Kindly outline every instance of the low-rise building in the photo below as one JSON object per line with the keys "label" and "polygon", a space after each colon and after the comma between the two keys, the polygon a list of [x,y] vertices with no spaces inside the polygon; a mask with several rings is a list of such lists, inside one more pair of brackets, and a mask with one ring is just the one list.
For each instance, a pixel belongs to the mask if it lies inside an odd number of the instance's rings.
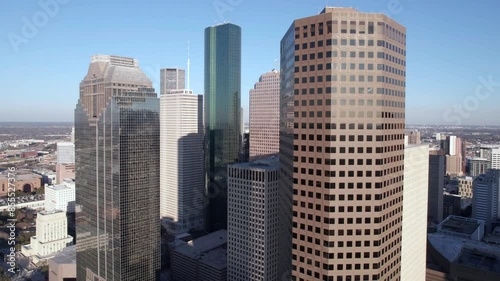
{"label": "low-rise building", "polygon": [[171,264],[173,280],[182,281],[227,281],[227,230],[220,230],[187,242],[179,242],[172,252]]}
{"label": "low-rise building", "polygon": [[76,244],[65,248],[60,252],[55,255],[54,257],[49,260],[49,281],[59,281],[76,280]]}

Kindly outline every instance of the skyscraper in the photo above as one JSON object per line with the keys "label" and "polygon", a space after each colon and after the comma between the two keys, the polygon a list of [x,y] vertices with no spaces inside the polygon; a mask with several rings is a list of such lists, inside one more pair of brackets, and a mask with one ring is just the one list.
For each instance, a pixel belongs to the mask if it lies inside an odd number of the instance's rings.
{"label": "skyscraper", "polygon": [[228,279],[233,281],[244,280],[279,280],[278,269],[279,225],[279,167],[277,158],[261,159],[254,162],[229,165],[228,170]]}
{"label": "skyscraper", "polygon": [[57,153],[56,176],[56,183],[59,184],[63,182],[63,179],[68,178],[75,179],[75,147],[73,142],[62,142],[57,144]]}
{"label": "skyscraper", "polygon": [[492,223],[498,223],[500,216],[500,205],[499,201],[500,193],[500,169],[491,169],[486,172],[488,173],[478,176],[473,182],[473,202],[472,211],[473,209],[472,217],[481,220],[485,222],[485,230],[488,235],[492,230]]}
{"label": "skyscraper", "polygon": [[236,25],[228,23],[205,28],[205,109],[206,185],[205,191],[208,201],[208,205],[206,209],[206,220],[207,230],[212,231],[220,229],[226,229],[227,225],[227,165],[238,161],[241,142],[240,123],[241,91],[241,28]]}
{"label": "skyscraper", "polygon": [[445,173],[445,155],[437,155],[429,154],[429,163],[428,204],[428,221],[438,224],[443,220],[443,193]]}
{"label": "skyscraper", "polygon": [[105,55],[92,56],[88,72],[80,84],[80,97],[75,113],[76,200],[77,208],[76,218],[77,246],[77,280],[156,280],[160,264],[159,188],[159,143],[159,101],[150,81],[139,67],[137,59]]}
{"label": "skyscraper", "polygon": [[252,88],[249,93],[250,99],[250,160],[254,160],[260,156],[278,155],[279,151],[279,90],[280,80],[278,71],[274,70],[273,71],[263,74],[255,85],[253,90]]}
{"label": "skyscraper", "polygon": [[177,68],[164,68],[160,70],[160,94],[163,95],[170,93],[172,90],[185,89],[185,70]]}
{"label": "skyscraper", "polygon": [[204,229],[203,218],[204,196],[204,180],[203,113],[203,96],[194,94],[189,90],[173,90],[166,94],[161,96],[160,100],[161,111],[160,128],[160,137],[161,141],[160,150],[160,165],[161,169],[160,176],[160,202],[161,216],[167,224],[167,229],[172,233],[179,233],[194,229],[200,230]]}
{"label": "skyscraper", "polygon": [[402,235],[401,258],[401,280],[410,281],[421,281],[426,279],[426,254],[427,232],[427,211],[428,191],[429,161],[429,148],[427,144],[420,144],[418,145],[409,145],[405,147],[404,170],[403,212]]}
{"label": "skyscraper", "polygon": [[350,8],[333,8],[327,7],[318,15],[295,20],[281,41],[280,139],[281,183],[283,206],[290,201],[288,194],[293,194],[292,259],[292,280],[398,280],[400,275],[405,113],[405,79],[406,41],[405,28],[383,14],[362,13]]}

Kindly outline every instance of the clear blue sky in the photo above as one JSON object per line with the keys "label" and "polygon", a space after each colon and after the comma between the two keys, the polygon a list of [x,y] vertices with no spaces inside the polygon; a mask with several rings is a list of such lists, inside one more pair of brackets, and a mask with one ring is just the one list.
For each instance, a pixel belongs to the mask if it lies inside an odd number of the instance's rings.
{"label": "clear blue sky", "polygon": [[[294,19],[317,14],[325,5],[354,7],[363,12],[384,12],[407,27],[407,122],[413,124],[485,124],[500,125],[500,43],[498,15],[500,0],[467,1],[447,0],[379,0],[375,1],[319,0],[214,0],[108,1],[86,0],[49,0],[35,1],[3,0],[0,4],[0,86],[0,121],[73,121],[73,111],[79,95],[79,83],[86,73],[91,54],[113,54],[137,58],[157,89],[159,85],[159,69],[163,67],[186,67],[188,39],[191,46],[191,88],[198,93],[203,93],[203,32],[205,27],[226,21],[240,25],[242,29],[242,103],[248,120],[248,92],[261,74],[275,67],[275,59],[279,58],[279,41]],[[46,13],[40,3],[58,3],[55,12]],[[31,33],[24,20],[35,23],[36,31]],[[481,85],[480,77],[494,81],[487,87]],[[453,106],[462,106],[461,111]]]}

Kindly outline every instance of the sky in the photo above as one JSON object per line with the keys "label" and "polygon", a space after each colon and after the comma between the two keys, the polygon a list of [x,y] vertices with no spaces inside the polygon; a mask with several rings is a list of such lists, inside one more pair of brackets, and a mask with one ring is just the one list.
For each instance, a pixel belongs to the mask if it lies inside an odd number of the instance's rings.
{"label": "sky", "polygon": [[231,22],[242,27],[242,105],[248,122],[248,93],[262,74],[279,66],[275,63],[279,56],[279,42],[293,20],[318,14],[325,6],[353,7],[362,12],[384,13],[407,27],[407,65],[406,120],[408,124],[447,125],[500,125],[500,64],[498,26],[498,14],[500,1],[496,0],[417,0],[267,0],[161,0],[137,1],[119,0],[44,0],[36,1],[2,0],[0,6],[0,121],[72,121],[79,94],[79,84],[87,72],[92,54],[109,54],[137,58],[159,93],[159,69],[166,67],[186,68],[188,41],[190,46],[191,76],[191,87],[196,93],[203,94],[204,28],[223,22]]}

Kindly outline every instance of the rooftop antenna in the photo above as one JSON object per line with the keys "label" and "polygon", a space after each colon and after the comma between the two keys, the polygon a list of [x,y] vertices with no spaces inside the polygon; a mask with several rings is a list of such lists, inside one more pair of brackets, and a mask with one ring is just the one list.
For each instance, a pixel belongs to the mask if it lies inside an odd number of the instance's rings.
{"label": "rooftop antenna", "polygon": [[190,43],[188,39],[188,49],[187,66],[187,88],[189,91],[190,87]]}

